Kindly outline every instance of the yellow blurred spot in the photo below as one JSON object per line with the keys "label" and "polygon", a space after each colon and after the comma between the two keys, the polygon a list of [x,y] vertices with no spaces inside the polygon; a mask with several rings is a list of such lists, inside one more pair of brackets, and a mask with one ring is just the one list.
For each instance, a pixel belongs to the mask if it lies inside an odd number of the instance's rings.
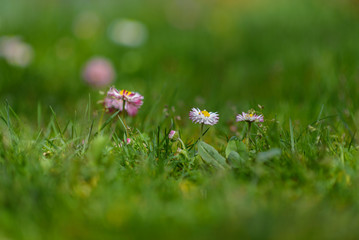
{"label": "yellow blurred spot", "polygon": [[349,175],[346,175],[345,177],[346,183],[347,185],[351,185],[351,179]]}
{"label": "yellow blurred spot", "polygon": [[87,183],[85,182],[81,182],[77,185],[73,187],[75,188],[73,189],[75,194],[81,198],[85,198],[89,197],[90,194],[92,190],[91,186]]}
{"label": "yellow blurred spot", "polygon": [[185,180],[184,180],[179,183],[179,187],[181,191],[184,196],[185,197],[189,197],[195,188],[194,184],[189,181]]}
{"label": "yellow blurred spot", "polygon": [[81,181],[76,185],[74,186],[73,190],[75,194],[81,198],[85,198],[89,197],[93,189],[97,186],[99,179],[99,177],[98,176],[94,176],[88,181]]}

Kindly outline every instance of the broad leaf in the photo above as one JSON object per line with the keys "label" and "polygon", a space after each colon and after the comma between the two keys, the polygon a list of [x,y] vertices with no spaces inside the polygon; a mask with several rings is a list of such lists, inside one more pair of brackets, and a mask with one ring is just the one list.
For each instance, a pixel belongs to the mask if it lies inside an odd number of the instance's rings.
{"label": "broad leaf", "polygon": [[219,154],[217,150],[208,144],[202,141],[199,141],[198,144],[198,152],[199,154],[205,162],[218,168],[224,169],[228,169],[229,167],[227,163],[225,158]]}
{"label": "broad leaf", "polygon": [[230,153],[227,158],[229,163],[232,167],[237,168],[241,167],[245,162],[245,160],[243,160],[243,159],[237,152],[234,151],[230,152]]}
{"label": "broad leaf", "polygon": [[236,137],[232,137],[228,143],[227,146],[225,153],[226,151],[226,157],[229,158],[229,156],[233,151],[239,154],[240,158],[244,161],[247,161],[249,157],[246,145]]}

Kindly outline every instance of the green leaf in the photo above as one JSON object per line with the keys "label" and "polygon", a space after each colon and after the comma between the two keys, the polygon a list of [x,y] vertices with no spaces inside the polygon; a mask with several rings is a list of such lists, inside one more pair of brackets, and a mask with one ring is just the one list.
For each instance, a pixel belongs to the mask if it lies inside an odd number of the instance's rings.
{"label": "green leaf", "polygon": [[229,156],[231,153],[232,152],[236,152],[240,156],[241,160],[246,161],[248,160],[249,156],[246,145],[236,137],[232,137],[228,143],[227,146],[225,153],[226,151],[226,157],[229,158]]}
{"label": "green leaf", "polygon": [[112,120],[121,112],[119,109],[118,111],[111,115],[110,118],[109,117],[101,127],[99,131],[102,131],[108,124],[112,122]]}
{"label": "green leaf", "polygon": [[274,149],[271,149],[265,152],[261,152],[257,154],[257,159],[256,157],[257,162],[265,162],[281,155],[281,149],[277,148],[272,148]]}
{"label": "green leaf", "polygon": [[228,143],[225,151],[226,157],[227,159],[229,155],[229,154],[234,151],[235,152],[237,152],[237,147],[236,140],[231,140],[235,138],[232,137]]}
{"label": "green leaf", "polygon": [[229,163],[232,167],[237,168],[241,167],[245,162],[245,161],[237,152],[234,151],[230,152],[230,153],[227,158]]}
{"label": "green leaf", "polygon": [[218,153],[218,151],[210,145],[202,141],[199,141],[198,144],[198,152],[199,154],[205,162],[218,168],[223,169],[228,169],[229,167],[227,163],[226,164],[226,159]]}

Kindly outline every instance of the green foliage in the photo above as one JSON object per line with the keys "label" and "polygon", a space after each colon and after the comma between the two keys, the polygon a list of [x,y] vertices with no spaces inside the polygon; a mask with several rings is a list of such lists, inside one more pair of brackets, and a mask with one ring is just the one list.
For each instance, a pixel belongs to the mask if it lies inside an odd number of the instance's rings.
{"label": "green foliage", "polygon": [[274,149],[271,149],[265,152],[261,152],[257,154],[256,161],[261,162],[265,162],[272,159],[272,158],[279,157],[280,157],[281,153],[281,150],[277,148],[272,148]]}
{"label": "green foliage", "polygon": [[226,169],[229,167],[226,162],[226,159],[218,153],[218,151],[214,148],[208,144],[202,141],[199,141],[198,144],[198,152],[199,154],[205,162],[217,168],[222,169]]}
{"label": "green foliage", "polygon": [[[355,1],[290,0],[256,1],[118,0],[88,1],[0,0],[0,36],[18,36],[33,48],[34,58],[27,67],[15,66],[0,56],[0,239],[242,239],[356,239],[359,235],[359,155],[358,151],[359,95],[358,67],[359,63],[359,16]],[[144,104],[135,118],[103,112],[102,100],[108,88],[93,89],[84,84],[82,72],[85,62],[94,56],[104,56],[111,61],[116,72],[115,88],[139,91],[144,97]],[[110,28],[116,19],[134,19],[147,27],[148,39],[142,46],[130,47],[116,44],[109,37]],[[198,143],[199,126],[188,121],[188,113],[192,106],[220,113],[219,123],[208,130]],[[246,123],[235,123],[235,114],[252,108],[257,110],[258,104],[266,122],[252,124],[249,145],[242,141],[246,136]],[[79,24],[94,33],[90,38],[77,33]],[[171,129],[178,132],[172,140],[167,137]]]}
{"label": "green foliage", "polygon": [[246,145],[236,137],[232,137],[229,141],[228,143],[225,151],[228,161],[232,167],[236,167],[237,168],[244,164],[244,163],[248,161],[249,157],[249,155],[248,150]]}

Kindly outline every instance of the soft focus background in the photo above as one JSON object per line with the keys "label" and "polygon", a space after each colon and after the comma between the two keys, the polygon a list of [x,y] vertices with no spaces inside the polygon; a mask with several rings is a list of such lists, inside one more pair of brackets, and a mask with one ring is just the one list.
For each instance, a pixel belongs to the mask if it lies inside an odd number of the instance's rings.
{"label": "soft focus background", "polygon": [[358,88],[359,22],[358,3],[354,1],[322,1],[318,0],[278,1],[215,0],[209,1],[180,0],[160,1],[58,1],[52,0],[10,1],[2,0],[0,11],[0,27],[1,43],[7,37],[18,38],[28,46],[28,51],[16,49],[5,50],[10,47],[2,43],[1,52],[10,51],[10,61],[3,53],[0,62],[0,98],[8,100],[15,110],[31,119],[37,104],[51,105],[57,110],[72,114],[75,106],[81,106],[90,94],[94,103],[101,98],[97,91],[84,84],[82,71],[87,61],[95,57],[107,58],[112,64],[116,75],[113,86],[141,92],[146,98],[144,108],[146,112],[156,104],[157,111],[166,104],[174,105],[186,114],[192,106],[199,106],[231,116],[236,111],[242,111],[261,103],[269,112],[288,111],[296,117],[309,117],[320,109],[321,105],[338,110],[355,110],[358,103]]}
{"label": "soft focus background", "polygon": [[[0,0],[0,98],[2,106],[0,131],[0,239],[111,239],[120,235],[129,239],[149,237],[176,239],[191,237],[195,239],[221,238],[282,239],[343,239],[356,239],[359,210],[357,148],[355,135],[359,118],[359,2],[354,0],[65,0]],[[225,176],[195,168],[187,171],[177,169],[166,176],[156,168],[147,167],[127,159],[158,159],[146,150],[111,150],[112,143],[98,138],[88,152],[76,149],[77,144],[88,145],[92,118],[96,129],[103,107],[99,102],[112,84],[115,88],[139,92],[145,97],[144,104],[135,118],[129,120],[129,124],[142,132],[146,141],[154,145],[157,126],[169,129],[171,118],[187,143],[199,133],[197,127],[188,120],[188,112],[193,106],[220,113],[220,123],[207,133],[206,140],[223,153],[227,140],[234,135],[243,136],[242,125],[234,124],[235,114],[262,105],[265,121],[275,118],[279,126],[269,128],[270,147],[281,147],[283,156],[272,164],[251,167],[249,172]],[[16,131],[9,126],[10,114],[19,127],[19,145],[11,145]],[[307,127],[321,117],[330,119],[324,124]],[[105,157],[96,159],[102,149],[106,149]],[[118,123],[116,133],[124,134]],[[79,121],[84,114],[89,114],[85,121]],[[12,109],[5,108],[7,102]]]}

